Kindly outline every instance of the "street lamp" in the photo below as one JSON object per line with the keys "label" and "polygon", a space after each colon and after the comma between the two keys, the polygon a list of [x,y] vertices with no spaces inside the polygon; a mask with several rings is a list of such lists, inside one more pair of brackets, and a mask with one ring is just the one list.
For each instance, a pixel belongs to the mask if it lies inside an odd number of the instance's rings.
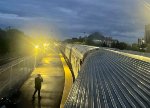
{"label": "street lamp", "polygon": [[35,49],[38,49],[40,47],[37,45],[36,44]]}
{"label": "street lamp", "polygon": [[47,45],[48,44],[44,43],[43,46],[46,47]]}
{"label": "street lamp", "polygon": [[35,47],[35,58],[34,69],[36,68],[37,57],[38,53],[39,46],[37,44]]}

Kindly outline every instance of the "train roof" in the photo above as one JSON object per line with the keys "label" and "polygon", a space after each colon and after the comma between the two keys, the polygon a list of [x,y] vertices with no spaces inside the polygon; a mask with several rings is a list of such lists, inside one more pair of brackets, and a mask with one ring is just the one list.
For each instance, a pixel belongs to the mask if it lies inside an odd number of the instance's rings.
{"label": "train roof", "polygon": [[67,48],[71,49],[74,44],[66,44],[66,48]]}
{"label": "train roof", "polygon": [[150,77],[149,78],[150,63],[146,62],[116,53],[115,53],[111,51],[100,49],[102,50],[95,52],[97,53],[93,53],[89,56],[87,58],[82,66],[82,68],[79,73],[78,76],[73,84],[73,85],[66,101],[65,106],[64,108],[105,108],[103,107],[112,108],[134,108],[132,107],[139,108],[150,108],[150,97],[149,93],[150,93],[149,85]]}
{"label": "train roof", "polygon": [[83,59],[85,55],[86,54],[90,51],[92,50],[99,49],[99,47],[92,46],[84,45],[80,45],[74,44],[72,47],[73,52],[77,55],[75,56],[77,56],[81,59]]}

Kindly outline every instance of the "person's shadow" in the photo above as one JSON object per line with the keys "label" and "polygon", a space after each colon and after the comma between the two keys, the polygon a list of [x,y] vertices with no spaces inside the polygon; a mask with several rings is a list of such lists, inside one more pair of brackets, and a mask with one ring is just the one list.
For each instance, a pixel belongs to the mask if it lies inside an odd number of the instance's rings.
{"label": "person's shadow", "polygon": [[33,108],[37,108],[37,107],[35,107],[38,106],[38,108],[40,108],[41,108],[41,100],[42,99],[38,98],[38,102],[37,105],[36,104],[35,102],[35,98],[32,99],[32,104]]}

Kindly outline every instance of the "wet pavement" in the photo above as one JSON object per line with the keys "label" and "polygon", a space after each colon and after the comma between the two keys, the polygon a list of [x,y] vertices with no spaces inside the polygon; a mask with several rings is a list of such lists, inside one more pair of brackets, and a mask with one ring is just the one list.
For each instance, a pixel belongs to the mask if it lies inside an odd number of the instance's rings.
{"label": "wet pavement", "polygon": [[[58,53],[54,53],[54,51],[52,51],[49,55],[43,58],[41,63],[32,73],[28,79],[23,85],[20,90],[21,93],[19,99],[18,98],[18,103],[17,108],[59,108],[62,96],[64,85],[65,78],[64,74],[64,70]],[[34,80],[37,74],[41,74],[41,77],[42,75],[44,82],[43,80],[41,91],[41,99],[38,99],[38,94],[35,95],[35,99],[33,101],[32,97],[34,90]]]}

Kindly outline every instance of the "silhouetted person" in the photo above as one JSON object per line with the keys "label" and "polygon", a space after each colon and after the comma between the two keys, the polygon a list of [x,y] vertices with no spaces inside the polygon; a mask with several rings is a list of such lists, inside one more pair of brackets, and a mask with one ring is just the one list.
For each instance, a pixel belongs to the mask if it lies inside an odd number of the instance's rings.
{"label": "silhouetted person", "polygon": [[43,81],[43,79],[39,73],[35,79],[35,90],[33,95],[33,99],[34,98],[37,91],[38,91],[38,98],[41,98],[40,93],[41,88],[41,84]]}

